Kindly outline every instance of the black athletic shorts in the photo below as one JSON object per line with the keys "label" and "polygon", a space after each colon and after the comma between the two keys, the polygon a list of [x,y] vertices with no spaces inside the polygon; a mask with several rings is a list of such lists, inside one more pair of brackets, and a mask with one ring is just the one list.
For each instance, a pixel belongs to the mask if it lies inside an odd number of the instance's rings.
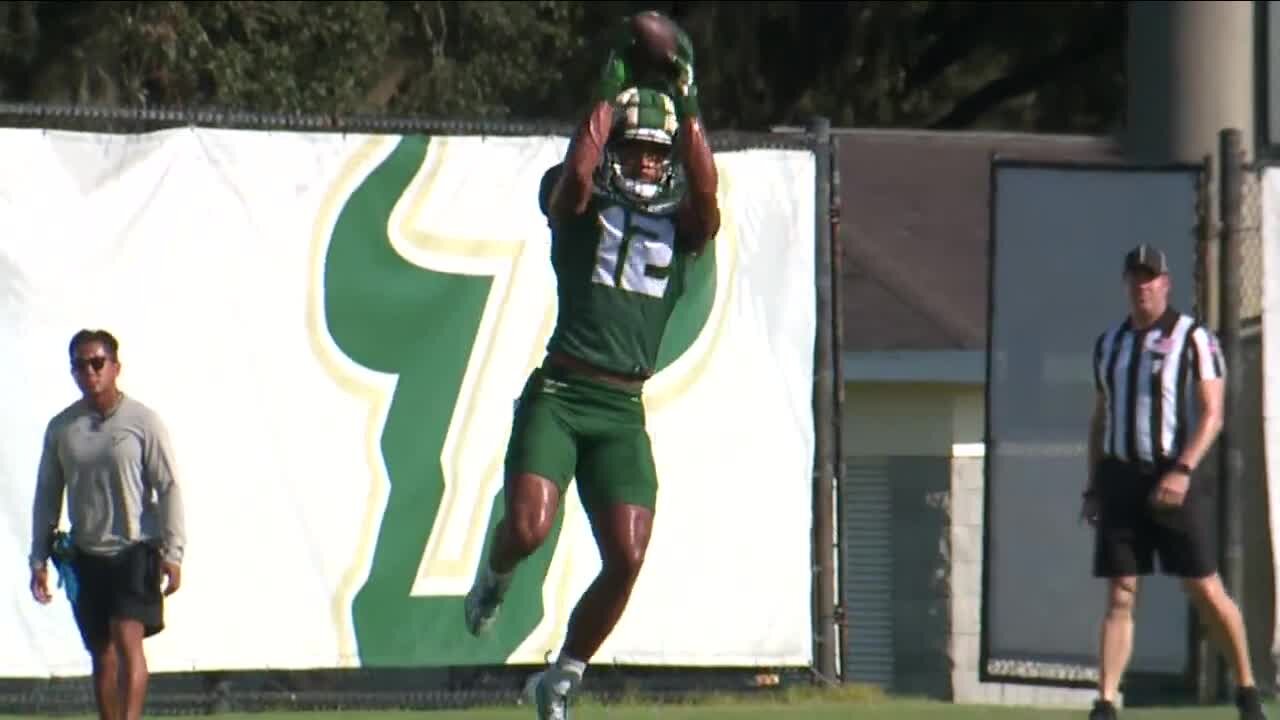
{"label": "black athletic shorts", "polygon": [[112,556],[93,555],[77,550],[72,561],[78,586],[77,596],[73,606],[75,618],[85,647],[92,652],[104,645],[109,636],[109,624],[112,619],[133,619],[144,625],[144,637],[149,637],[163,630],[162,564],[159,551],[151,544],[138,543]]}
{"label": "black athletic shorts", "polygon": [[1096,485],[1099,502],[1099,515],[1095,538],[1094,577],[1113,577],[1151,575],[1154,569],[1154,557],[1158,555],[1163,574],[1184,578],[1204,578],[1218,571],[1216,532],[1216,492],[1209,486],[1193,477],[1182,507],[1171,510],[1158,510],[1151,505],[1151,496],[1168,464],[1133,464],[1107,458],[1099,466]]}

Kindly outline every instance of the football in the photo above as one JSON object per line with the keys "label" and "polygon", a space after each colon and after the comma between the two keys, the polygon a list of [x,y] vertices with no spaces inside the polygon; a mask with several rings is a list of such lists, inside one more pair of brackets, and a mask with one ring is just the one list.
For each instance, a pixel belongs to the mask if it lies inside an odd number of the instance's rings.
{"label": "football", "polygon": [[678,28],[673,20],[656,11],[647,11],[631,16],[631,27],[635,40],[635,48],[636,55],[633,59],[639,69],[651,72],[665,70],[669,65],[670,60],[676,53]]}

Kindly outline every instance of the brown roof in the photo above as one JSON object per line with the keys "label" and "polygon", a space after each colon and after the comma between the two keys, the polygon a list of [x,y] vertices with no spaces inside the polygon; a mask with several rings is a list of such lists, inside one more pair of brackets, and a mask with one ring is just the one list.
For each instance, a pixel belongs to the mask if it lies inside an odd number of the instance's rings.
{"label": "brown roof", "polygon": [[841,206],[839,235],[844,251],[844,270],[841,277],[844,319],[843,347],[847,351],[917,350],[984,350],[986,344],[991,160],[994,154],[1009,158],[1115,162],[1120,156],[1117,145],[1109,138],[1021,134],[832,129],[837,140]]}

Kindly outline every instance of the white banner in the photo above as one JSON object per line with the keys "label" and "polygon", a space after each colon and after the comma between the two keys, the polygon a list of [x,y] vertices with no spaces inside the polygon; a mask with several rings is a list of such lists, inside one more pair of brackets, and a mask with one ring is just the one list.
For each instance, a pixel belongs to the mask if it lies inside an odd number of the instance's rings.
{"label": "white banner", "polygon": [[[566,151],[562,138],[401,137],[182,129],[133,137],[7,129],[0,137],[0,393],[6,409],[0,417],[0,580],[10,599],[0,623],[0,676],[83,675],[90,670],[64,594],[43,607],[27,591],[30,512],[42,432],[49,417],[77,397],[65,353],[70,336],[81,328],[108,328],[121,340],[121,388],[158,411],[172,433],[185,497],[189,543],[181,591],[167,600],[165,632],[147,641],[151,671],[538,662],[560,647],[569,610],[599,569],[598,556],[575,490],[567,494],[562,527],[522,570],[492,637],[475,641],[463,629],[461,596],[471,584],[496,507],[513,400],[542,356],[556,313],[548,231],[536,201],[541,177]],[[699,665],[799,665],[811,662],[811,386],[814,331],[814,161],[807,151],[758,150],[718,153],[725,223],[664,343],[665,366],[646,388],[645,401],[661,484],[652,548],[627,612],[594,661],[600,663]]]}
{"label": "white banner", "polygon": [[[1275,452],[1280,446],[1280,169],[1268,168],[1261,174],[1262,248],[1262,387],[1263,445],[1272,548],[1280,548],[1280,478],[1280,453]],[[1272,558],[1276,588],[1274,598],[1280,603],[1280,552],[1272,552]],[[1272,655],[1280,655],[1280,623],[1273,628]]]}

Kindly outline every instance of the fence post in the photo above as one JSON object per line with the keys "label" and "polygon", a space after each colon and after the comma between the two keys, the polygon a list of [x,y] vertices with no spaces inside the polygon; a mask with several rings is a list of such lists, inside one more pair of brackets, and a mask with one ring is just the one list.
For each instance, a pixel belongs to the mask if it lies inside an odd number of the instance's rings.
{"label": "fence post", "polygon": [[844,248],[839,231],[841,207],[839,159],[839,138],[831,134],[830,141],[831,180],[829,221],[831,230],[832,323],[833,345],[832,352],[835,393],[832,417],[834,442],[835,476],[834,506],[837,523],[833,539],[836,549],[835,587],[838,599],[835,610],[840,678],[843,682],[848,678],[845,660],[848,656],[848,630],[846,600],[844,593],[844,561],[842,533],[839,528],[843,527],[843,487],[847,473],[843,439],[845,384],[843,372],[844,308],[843,278]]}
{"label": "fence post", "polygon": [[814,654],[817,674],[824,682],[836,682],[834,553],[836,549],[834,521],[834,492],[836,456],[834,404],[835,390],[834,366],[833,307],[838,298],[833,299],[832,238],[830,219],[831,158],[830,153],[830,120],[823,117],[815,117],[808,128],[814,142],[815,156],[816,316],[815,358],[813,401],[815,440],[813,546],[814,550]]}
{"label": "fence post", "polygon": [[[1244,166],[1242,134],[1238,129],[1226,129],[1220,132],[1220,247],[1219,260],[1220,326],[1219,335],[1227,371],[1224,392],[1223,427],[1219,439],[1218,458],[1221,494],[1219,508],[1222,574],[1227,591],[1240,606],[1242,617],[1245,613],[1242,484],[1243,460],[1239,431],[1238,414],[1243,386],[1244,362],[1241,339],[1241,270],[1243,262],[1242,229]],[[1219,683],[1220,695],[1233,685]]]}
{"label": "fence post", "polygon": [[[1216,157],[1208,152],[1202,160],[1203,166],[1199,189],[1197,212],[1200,224],[1196,240],[1195,267],[1195,316],[1200,322],[1216,331],[1218,327],[1217,318],[1211,313],[1218,308],[1216,293],[1219,285],[1213,272],[1217,267],[1212,259],[1219,254],[1214,251],[1219,234],[1215,201],[1219,196],[1214,190]],[[1188,642],[1189,672],[1196,701],[1202,704],[1212,704],[1219,695],[1221,661],[1214,647],[1209,641],[1205,621],[1189,600],[1186,605]],[[1220,482],[1215,446],[1205,458],[1199,481],[1216,483]]]}

